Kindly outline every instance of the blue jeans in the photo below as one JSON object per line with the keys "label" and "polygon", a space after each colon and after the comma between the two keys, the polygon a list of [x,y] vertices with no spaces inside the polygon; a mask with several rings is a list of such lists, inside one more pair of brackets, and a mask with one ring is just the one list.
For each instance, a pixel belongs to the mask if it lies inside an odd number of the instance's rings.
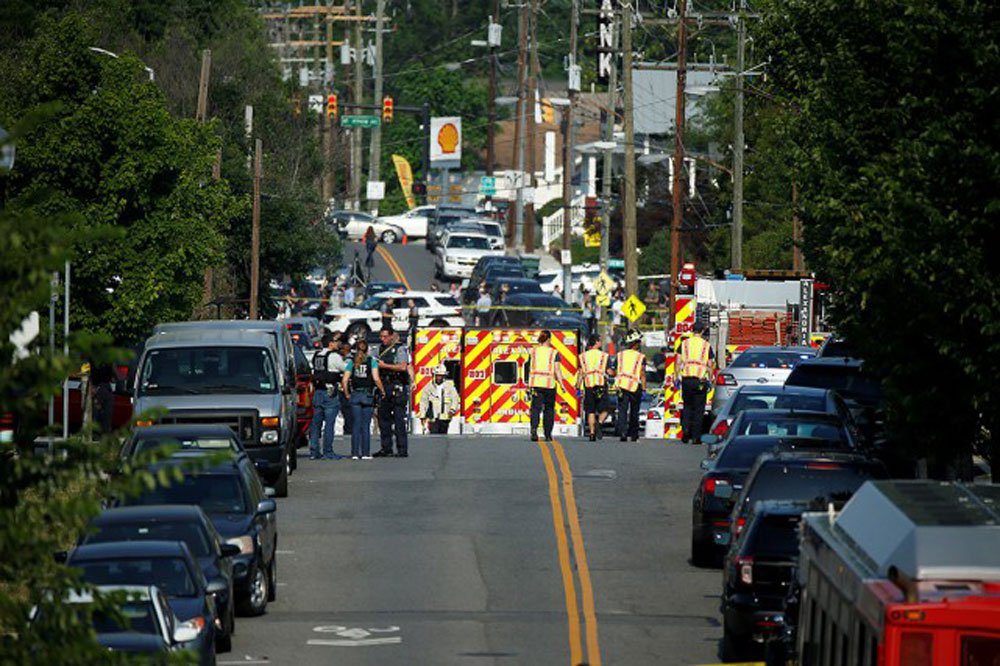
{"label": "blue jeans", "polygon": [[350,403],[352,416],[351,456],[370,456],[371,437],[370,428],[374,403],[373,395],[359,392],[353,392],[350,397]]}
{"label": "blue jeans", "polygon": [[334,430],[336,419],[341,409],[341,398],[340,393],[330,397],[325,390],[318,390],[314,393],[313,404],[314,412],[311,424],[309,446],[310,456],[317,457],[321,455],[319,444],[319,438],[320,428],[323,428],[323,440],[322,455],[331,456],[336,455],[333,449]]}

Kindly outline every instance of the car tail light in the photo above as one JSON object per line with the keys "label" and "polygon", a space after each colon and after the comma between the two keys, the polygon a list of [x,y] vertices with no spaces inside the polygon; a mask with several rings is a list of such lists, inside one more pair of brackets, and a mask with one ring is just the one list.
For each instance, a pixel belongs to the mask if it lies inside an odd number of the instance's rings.
{"label": "car tail light", "polygon": [[714,494],[717,487],[720,486],[729,486],[729,481],[725,479],[711,478],[712,477],[704,479],[703,488],[705,494]]}
{"label": "car tail light", "polygon": [[725,436],[730,426],[730,419],[724,419],[717,425],[713,429],[711,433],[720,437]]}
{"label": "car tail light", "polygon": [[736,386],[737,382],[734,376],[728,373],[719,373],[717,379],[717,385],[722,386]]}
{"label": "car tail light", "polygon": [[739,517],[736,521],[735,526],[736,534],[739,535],[746,523],[746,517]]}
{"label": "car tail light", "polygon": [[658,420],[661,418],[656,410],[649,410],[647,413],[647,420]]}
{"label": "car tail light", "polygon": [[825,470],[829,470],[840,469],[841,465],[837,463],[808,463],[805,465],[806,469]]}
{"label": "car tail light", "polygon": [[748,586],[753,584],[753,558],[742,556],[736,558],[736,564],[739,574],[739,578],[741,583]]}

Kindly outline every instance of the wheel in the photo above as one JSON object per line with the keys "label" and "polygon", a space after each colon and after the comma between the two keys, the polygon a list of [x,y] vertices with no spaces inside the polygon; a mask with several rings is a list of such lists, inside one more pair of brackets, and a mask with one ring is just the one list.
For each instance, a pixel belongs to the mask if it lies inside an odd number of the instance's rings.
{"label": "wheel", "polygon": [[448,323],[444,320],[440,319],[435,319],[430,322],[430,327],[447,327]]}
{"label": "wheel", "polygon": [[435,264],[434,277],[438,280],[443,280],[443,276],[440,265]]}
{"label": "wheel", "polygon": [[708,547],[702,542],[692,539],[691,544],[691,564],[699,568],[710,567],[713,563],[713,556]]}
{"label": "wheel", "polygon": [[390,244],[395,243],[398,239],[396,232],[392,230],[385,230],[381,235],[381,240],[383,243]]}
{"label": "wheel", "polygon": [[357,340],[366,338],[370,331],[369,327],[364,323],[353,323],[348,327],[345,333],[346,337],[350,340],[353,336]]}
{"label": "wheel", "polygon": [[250,574],[250,588],[248,593],[237,601],[240,615],[251,616],[259,616],[265,612],[270,593],[268,572],[263,569],[260,562],[256,562]]}
{"label": "wheel", "polygon": [[269,586],[268,597],[268,601],[274,601],[276,598],[277,581],[276,546],[275,544],[275,553],[272,557],[272,559],[268,569]]}
{"label": "wheel", "polygon": [[224,653],[232,651],[232,640],[231,631],[224,635],[220,634],[217,634],[215,642],[215,649],[216,653]]}
{"label": "wheel", "polygon": [[290,472],[290,463],[287,454],[286,454],[283,467],[274,485],[275,495],[277,497],[288,497],[288,479]]}
{"label": "wheel", "polygon": [[297,468],[297,447],[292,446],[290,454],[290,462],[289,469],[290,473],[294,472]]}
{"label": "wheel", "polygon": [[721,650],[721,659],[725,662],[738,662],[742,661],[747,651],[746,641],[734,635],[724,618],[723,627],[723,636]]}

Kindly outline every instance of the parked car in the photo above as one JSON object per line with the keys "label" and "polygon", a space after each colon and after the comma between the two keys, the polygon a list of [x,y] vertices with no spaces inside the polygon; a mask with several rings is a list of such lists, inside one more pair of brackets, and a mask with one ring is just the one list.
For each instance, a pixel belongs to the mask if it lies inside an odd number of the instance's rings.
{"label": "parked car", "polygon": [[402,229],[409,239],[427,237],[429,218],[433,213],[436,207],[428,205],[415,207],[404,213],[388,216],[380,216],[377,220],[381,223],[396,226]]}
{"label": "parked car", "polygon": [[371,332],[380,330],[382,323],[381,310],[387,298],[394,298],[393,319],[393,326],[396,331],[405,332],[409,327],[409,309],[407,305],[408,300],[413,299],[419,314],[418,327],[460,327],[465,325],[458,300],[446,293],[429,291],[407,291],[402,293],[388,292],[377,294],[367,299],[355,308],[334,310],[329,313],[329,318],[326,325],[328,330],[344,332],[348,337],[366,336]]}
{"label": "parked car", "polygon": [[233,567],[231,558],[240,553],[239,547],[223,541],[210,519],[198,506],[150,506],[108,508],[90,522],[88,530],[79,541],[80,545],[121,541],[183,541],[198,564],[206,581],[222,580],[225,590],[216,594],[216,648],[218,652],[230,652],[235,622],[235,612],[233,600]]}
{"label": "parked car", "polygon": [[303,448],[308,442],[308,436],[314,411],[313,404],[314,392],[312,359],[316,350],[307,355],[302,348],[296,347],[295,352],[296,386],[296,418],[298,438],[296,444],[296,448]]}
{"label": "parked car", "polygon": [[847,339],[841,336],[834,335],[826,338],[817,350],[816,358],[820,358],[841,357],[841,358],[848,357],[852,358],[856,357],[856,353],[853,347]]}
{"label": "parked car", "polygon": [[718,412],[709,430],[709,435],[724,437],[734,418],[744,409],[792,409],[821,412],[840,415],[848,422],[851,418],[850,412],[844,400],[834,390],[803,387],[780,386],[767,384],[761,385],[749,384],[740,387]]}
{"label": "parked car", "polygon": [[480,257],[470,274],[468,282],[463,288],[462,298],[463,304],[470,305],[478,299],[480,285],[487,276],[487,271],[495,267],[507,267],[510,271],[510,277],[526,277],[523,265],[519,257],[504,255],[486,255]]}
{"label": "parked car", "polygon": [[474,220],[488,237],[493,248],[503,250],[506,246],[504,231],[502,225],[494,220],[480,217]]}
{"label": "parked car", "polygon": [[401,293],[407,290],[406,284],[396,281],[370,281],[365,285],[364,294],[366,298],[384,292],[394,292]]}
{"label": "parked car", "polygon": [[766,384],[782,385],[794,367],[800,362],[815,357],[816,350],[806,346],[786,347],[772,347],[762,346],[749,348],[734,359],[732,363],[717,373],[715,392],[712,403],[712,411],[717,413],[741,385]]}
{"label": "parked car", "polygon": [[234,431],[228,425],[213,423],[186,423],[182,424],[155,424],[135,428],[125,441],[120,451],[120,456],[123,461],[131,460],[137,455],[155,448],[167,446],[176,447],[176,451],[201,451],[209,453],[228,450],[235,456],[246,455],[246,450]]}
{"label": "parked car", "polygon": [[223,592],[226,586],[222,580],[207,581],[184,542],[180,541],[128,541],[76,546],[68,556],[67,564],[79,570],[83,581],[98,586],[105,585],[156,586],[162,590],[171,609],[183,626],[190,629],[180,637],[191,639],[180,643],[179,647],[197,654],[200,665],[210,665],[215,663],[216,618],[217,614],[215,595]]}
{"label": "parked car", "polygon": [[794,409],[745,409],[735,418],[724,438],[720,439],[713,435],[702,436],[702,442],[710,445],[709,452],[724,446],[733,438],[748,435],[763,435],[777,437],[792,437],[802,439],[813,439],[848,450],[859,451],[862,447],[859,436],[850,424],[841,415]]}
{"label": "parked car", "polygon": [[[125,599],[117,609],[125,621],[124,626],[116,617],[93,609],[91,620],[98,644],[110,651],[129,654],[154,654],[187,651],[196,642],[201,630],[195,622],[181,622],[174,613],[165,594],[156,585],[96,585],[98,592],[104,597],[117,594],[123,595]],[[82,607],[93,604],[95,599],[91,591],[71,592],[66,603]]]}
{"label": "parked car", "polygon": [[799,525],[803,512],[810,509],[810,502],[771,500],[757,503],[751,510],[743,533],[726,555],[723,571],[721,606],[723,621],[722,660],[727,661],[752,661],[762,659],[764,643],[773,635],[781,631],[785,598],[792,587],[799,551]]}
{"label": "parked car", "polygon": [[[530,293],[541,294],[542,292],[536,280],[504,274],[499,272],[487,272],[487,276],[484,281],[487,289],[491,294],[495,304],[501,292],[505,292],[508,296],[520,293]],[[500,268],[507,268],[509,271],[509,267],[497,267]]]}
{"label": "parked car", "polygon": [[429,245],[438,226],[446,224],[451,221],[465,218],[476,217],[478,214],[474,207],[466,206],[455,204],[438,204],[428,218],[428,225],[427,236]]}
{"label": "parked car", "polygon": [[508,297],[504,305],[508,308],[499,310],[503,315],[505,325],[511,327],[519,327],[530,326],[536,317],[548,315],[560,315],[573,312],[575,308],[562,299],[548,294],[540,294],[520,293]]}
{"label": "parked car", "polygon": [[479,258],[484,254],[502,254],[502,249],[494,249],[491,245],[489,237],[482,233],[478,233],[459,231],[448,231],[441,240],[441,245],[435,260],[435,277],[439,279],[454,280],[459,280],[470,277],[473,269]]}
{"label": "parked car", "polygon": [[734,504],[730,519],[730,529],[733,537],[737,536],[744,526],[749,512],[757,502],[767,500],[793,500],[814,501],[842,506],[866,480],[889,478],[883,463],[855,453],[803,451],[795,452],[764,453],[757,458]]}
{"label": "parked car", "polygon": [[[167,414],[158,420],[162,423],[221,423],[230,426],[239,436],[244,447],[264,479],[274,486],[279,497],[288,495],[288,478],[293,469],[298,434],[296,421],[291,417],[295,412],[295,383],[294,352],[289,353],[290,369],[282,372],[274,336],[261,331],[207,327],[164,332],[149,338],[140,362],[134,389],[136,411],[140,414],[154,408],[167,409]],[[288,329],[274,321],[286,337]]]}
{"label": "parked car", "polygon": [[[159,486],[136,497],[125,499],[126,505],[197,505],[206,513],[225,542],[238,547],[240,552],[232,557],[235,608],[239,614],[253,616],[264,614],[268,602],[276,599],[278,533],[275,501],[269,498],[254,468],[246,459],[236,458],[195,472],[185,471],[183,481],[167,486]],[[177,456],[155,467],[154,471],[169,465],[183,466],[190,458]]]}
{"label": "parked car", "polygon": [[293,316],[282,320],[291,335],[297,332],[302,331],[306,333],[311,340],[318,342],[322,334],[322,325],[320,319],[316,317],[306,316]]}
{"label": "parked car", "polygon": [[579,313],[573,312],[558,314],[553,314],[549,313],[536,316],[532,321],[531,325],[533,328],[555,330],[571,330],[579,332],[580,341],[585,341],[589,338],[590,332],[588,322]]}
{"label": "parked car", "polygon": [[370,227],[372,228],[376,236],[381,242],[389,244],[401,241],[404,235],[404,231],[400,226],[383,222],[368,213],[357,211],[333,211],[326,216],[327,223],[335,225],[340,236],[345,239],[357,241],[361,239]]}

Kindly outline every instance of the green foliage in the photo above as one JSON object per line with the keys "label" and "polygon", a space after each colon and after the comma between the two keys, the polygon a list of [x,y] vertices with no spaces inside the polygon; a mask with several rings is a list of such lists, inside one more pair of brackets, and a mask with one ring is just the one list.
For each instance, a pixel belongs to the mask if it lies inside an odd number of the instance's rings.
{"label": "green foliage", "polygon": [[1000,59],[996,46],[997,4],[978,0],[855,2],[769,0],[756,42],[773,58],[768,89],[783,107],[784,157],[799,179],[808,262],[835,290],[834,321],[872,366],[884,374],[892,428],[913,456],[930,456],[932,463],[945,463],[977,441],[989,444],[994,468],[1000,473],[997,376],[1000,371],[1000,302],[996,299],[997,262],[989,258],[1000,240],[996,183],[1000,180],[1000,162],[995,107],[996,74]]}

